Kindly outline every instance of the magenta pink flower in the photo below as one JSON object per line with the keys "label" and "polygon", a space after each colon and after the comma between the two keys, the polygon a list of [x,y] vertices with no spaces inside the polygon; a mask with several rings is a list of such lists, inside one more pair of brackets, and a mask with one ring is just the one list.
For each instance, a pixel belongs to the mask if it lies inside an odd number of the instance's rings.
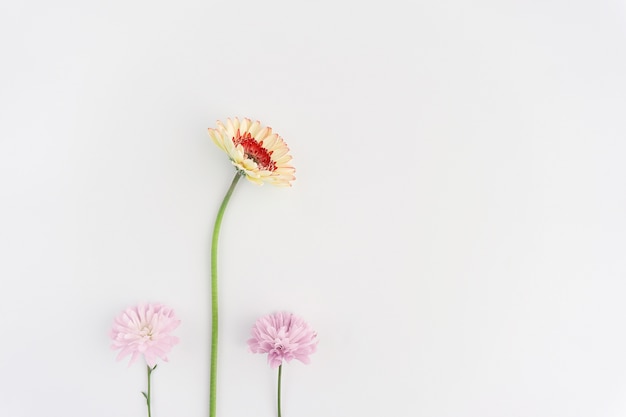
{"label": "magenta pink flower", "polygon": [[144,355],[147,365],[153,368],[156,364],[157,357],[167,362],[167,355],[173,346],[178,343],[179,339],[169,334],[181,323],[176,318],[172,309],[160,304],[145,304],[126,309],[114,321],[110,336],[113,340],[112,349],[121,349],[116,360],[120,360],[131,353],[130,366],[140,355]]}
{"label": "magenta pink flower", "polygon": [[251,352],[256,353],[268,353],[268,363],[272,368],[276,368],[282,364],[283,360],[289,363],[292,359],[296,359],[306,364],[310,363],[309,355],[316,351],[317,343],[317,335],[304,320],[290,313],[282,312],[262,317],[256,322],[252,330],[253,337],[247,341]]}

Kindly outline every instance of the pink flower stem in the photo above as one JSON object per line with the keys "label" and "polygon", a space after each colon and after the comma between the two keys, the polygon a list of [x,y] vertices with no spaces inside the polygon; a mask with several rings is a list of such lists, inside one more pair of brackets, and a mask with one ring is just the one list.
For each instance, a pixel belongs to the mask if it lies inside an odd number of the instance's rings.
{"label": "pink flower stem", "polygon": [[157,365],[151,368],[148,364],[147,367],[147,375],[148,379],[147,388],[147,394],[146,392],[142,392],[142,394],[145,398],[146,400],[148,413],[148,417],[151,417],[151,375],[153,370],[156,369]]}
{"label": "pink flower stem", "polygon": [[279,365],[278,374],[278,392],[277,399],[278,417],[281,417],[281,392],[282,372],[282,365],[283,364]]}
{"label": "pink flower stem", "polygon": [[217,264],[218,244],[219,234],[224,213],[233,192],[242,174],[240,171],[237,171],[219,209],[215,222],[212,239],[211,260],[211,297],[212,305],[211,338],[210,378],[210,417],[216,417],[216,393],[217,371],[218,335],[218,296],[217,273]]}

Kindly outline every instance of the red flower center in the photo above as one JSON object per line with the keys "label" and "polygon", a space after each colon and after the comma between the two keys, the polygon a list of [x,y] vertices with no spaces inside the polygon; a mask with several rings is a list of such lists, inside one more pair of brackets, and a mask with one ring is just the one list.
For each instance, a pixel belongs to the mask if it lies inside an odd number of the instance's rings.
{"label": "red flower center", "polygon": [[256,141],[248,131],[242,136],[237,129],[236,136],[232,138],[232,139],[235,146],[242,145],[246,157],[253,160],[262,170],[274,171],[276,168],[276,163],[270,158],[273,151],[269,151],[263,147],[263,141],[259,142]]}

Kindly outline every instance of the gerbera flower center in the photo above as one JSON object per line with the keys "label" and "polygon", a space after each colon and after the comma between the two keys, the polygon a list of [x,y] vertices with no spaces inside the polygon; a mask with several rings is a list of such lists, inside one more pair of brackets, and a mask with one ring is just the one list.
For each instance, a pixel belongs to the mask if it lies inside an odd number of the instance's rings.
{"label": "gerbera flower center", "polygon": [[270,158],[273,151],[269,151],[263,147],[263,141],[259,142],[256,141],[248,131],[243,136],[238,129],[235,136],[232,139],[235,146],[242,145],[246,157],[254,161],[261,169],[271,171],[276,170],[276,163]]}

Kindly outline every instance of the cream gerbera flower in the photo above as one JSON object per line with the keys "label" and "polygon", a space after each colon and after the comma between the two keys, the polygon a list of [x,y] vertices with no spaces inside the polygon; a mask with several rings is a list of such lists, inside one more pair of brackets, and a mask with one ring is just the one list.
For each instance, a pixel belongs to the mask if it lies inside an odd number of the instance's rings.
{"label": "cream gerbera flower", "polygon": [[290,186],[295,177],[295,168],[288,164],[292,158],[289,154],[289,149],[283,139],[269,127],[265,127],[258,121],[253,122],[246,117],[240,122],[237,117],[232,120],[228,118],[225,124],[218,120],[216,129],[208,128],[209,135],[215,144],[227,153],[233,165],[246,176],[248,180],[261,186],[265,181],[277,186]]}

